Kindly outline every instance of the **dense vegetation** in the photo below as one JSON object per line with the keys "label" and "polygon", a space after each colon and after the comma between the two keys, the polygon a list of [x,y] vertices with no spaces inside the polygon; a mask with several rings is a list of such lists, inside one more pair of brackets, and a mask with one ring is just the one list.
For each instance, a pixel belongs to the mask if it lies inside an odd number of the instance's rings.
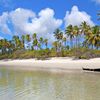
{"label": "dense vegetation", "polygon": [[[43,59],[48,57],[63,56],[73,56],[77,58],[83,59],[83,58],[87,59],[86,58],[100,57],[100,26],[96,26],[90,27],[86,22],[82,22],[80,26],[73,26],[71,25],[67,26],[64,32],[59,29],[56,29],[54,32],[55,41],[53,42],[51,47],[48,46],[48,39],[44,39],[43,37],[38,37],[36,33],[35,33],[32,35],[28,34],[20,36],[15,35],[15,36],[12,37],[12,40],[2,39],[0,41],[0,59],[11,58],[11,59],[20,58],[20,59],[25,58],[34,58]],[[70,41],[70,44],[67,43]],[[24,45],[27,44],[27,47]]]}

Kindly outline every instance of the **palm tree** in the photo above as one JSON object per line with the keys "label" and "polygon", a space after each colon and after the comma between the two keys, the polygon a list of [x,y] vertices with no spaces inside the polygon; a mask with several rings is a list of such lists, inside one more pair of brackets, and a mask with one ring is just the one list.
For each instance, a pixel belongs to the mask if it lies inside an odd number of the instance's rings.
{"label": "palm tree", "polygon": [[58,45],[58,48],[60,52],[62,48],[61,46],[62,46],[63,33],[63,32],[60,31],[60,29],[56,29],[54,33],[54,35],[57,40],[59,44],[60,44],[62,45]]}
{"label": "palm tree", "polygon": [[80,30],[78,26],[74,26],[73,29],[73,34],[76,39],[76,49],[79,45],[79,39],[78,38],[80,34]]}
{"label": "palm tree", "polygon": [[48,43],[48,39],[44,39],[44,41],[46,49],[47,49]]}
{"label": "palm tree", "polygon": [[57,53],[58,47],[58,41],[56,41],[52,43],[53,46],[56,50]]}
{"label": "palm tree", "polygon": [[25,45],[24,47],[25,41],[25,35],[22,35],[21,38],[23,47],[25,50]]}
{"label": "palm tree", "polygon": [[70,45],[73,49],[73,40],[74,36],[73,33],[73,27],[74,26],[71,25],[67,26],[65,30],[65,34],[70,38]]}
{"label": "palm tree", "polygon": [[7,52],[8,43],[7,39],[3,39],[2,42],[2,54],[8,53]]}
{"label": "palm tree", "polygon": [[[44,41],[42,37],[41,36],[39,40],[41,45],[42,47],[43,46]],[[41,46],[41,50],[42,48]]]}
{"label": "palm tree", "polygon": [[38,38],[37,37],[37,34],[35,32],[32,37],[34,39]]}
{"label": "palm tree", "polygon": [[3,39],[0,39],[0,45],[1,53],[2,55],[3,43]]}
{"label": "palm tree", "polygon": [[89,38],[90,34],[92,34],[90,25],[88,25],[85,21],[83,22],[82,22],[80,26],[81,34],[84,38],[83,46],[88,47],[88,42],[87,42]]}
{"label": "palm tree", "polygon": [[9,48],[8,46],[9,50],[8,52],[11,54],[14,50],[15,48],[15,45],[14,45],[12,40],[8,41],[9,43]]}
{"label": "palm tree", "polygon": [[81,32],[82,33],[86,35],[87,33],[88,35],[88,32],[91,28],[85,21],[83,22],[82,22],[80,26]]}
{"label": "palm tree", "polygon": [[21,42],[19,38],[19,36],[14,35],[12,41],[14,42],[15,46],[15,50],[16,50],[20,48],[20,44]]}
{"label": "palm tree", "polygon": [[60,29],[56,29],[54,33],[55,38],[59,41],[62,40],[63,36],[63,32],[60,31]]}
{"label": "palm tree", "polygon": [[30,47],[30,43],[28,43],[32,40],[31,39],[29,34],[26,35],[26,39],[28,46],[28,50]]}
{"label": "palm tree", "polygon": [[63,37],[64,48],[65,47],[66,49],[66,39],[67,41],[66,37]]}
{"label": "palm tree", "polygon": [[41,44],[39,42],[38,45],[37,45],[40,50],[41,50]]}
{"label": "palm tree", "polygon": [[35,48],[38,49],[38,41],[39,40],[35,39],[33,41],[33,47],[37,47]]}
{"label": "palm tree", "polygon": [[91,33],[88,39],[88,44],[91,45],[92,45],[92,50],[95,46],[97,49],[100,47],[100,27],[98,26],[94,26],[91,31],[92,31],[92,35]]}

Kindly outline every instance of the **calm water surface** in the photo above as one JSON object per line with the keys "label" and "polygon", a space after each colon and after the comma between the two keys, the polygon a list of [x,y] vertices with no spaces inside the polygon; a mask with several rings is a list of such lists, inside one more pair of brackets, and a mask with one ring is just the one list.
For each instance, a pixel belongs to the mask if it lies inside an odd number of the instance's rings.
{"label": "calm water surface", "polygon": [[100,100],[100,74],[98,73],[75,73],[57,74],[53,74],[42,72],[35,72],[17,71],[2,69],[0,69],[0,100]]}

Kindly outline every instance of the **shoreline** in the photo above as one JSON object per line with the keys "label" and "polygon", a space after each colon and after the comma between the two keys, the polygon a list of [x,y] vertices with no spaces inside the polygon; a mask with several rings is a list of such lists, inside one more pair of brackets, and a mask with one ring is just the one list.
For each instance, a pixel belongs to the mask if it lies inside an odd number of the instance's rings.
{"label": "shoreline", "polygon": [[33,70],[42,71],[57,72],[82,72],[82,68],[84,67],[85,68],[100,68],[100,58],[95,58],[88,60],[73,60],[73,58],[65,57],[53,57],[55,58],[51,58],[48,60],[41,60],[31,59],[27,59],[17,60],[19,59],[13,60],[8,59],[6,60],[0,60],[0,68],[4,68],[16,70],[22,70],[33,71],[31,70],[35,71]]}

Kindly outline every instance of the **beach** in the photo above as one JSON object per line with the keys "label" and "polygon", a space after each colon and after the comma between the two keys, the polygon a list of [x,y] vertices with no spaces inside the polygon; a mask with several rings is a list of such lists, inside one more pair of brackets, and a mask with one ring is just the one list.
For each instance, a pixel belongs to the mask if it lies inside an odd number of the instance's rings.
{"label": "beach", "polygon": [[54,72],[63,72],[61,71],[65,72],[70,71],[68,72],[75,71],[82,71],[82,68],[100,68],[100,58],[96,58],[87,60],[82,60],[66,57],[56,57],[52,58],[45,60],[28,59],[24,59],[20,60],[20,59],[13,60],[9,59],[5,60],[0,60],[0,67],[9,68],[7,69],[22,70],[30,70],[28,71],[37,70],[49,71]]}

